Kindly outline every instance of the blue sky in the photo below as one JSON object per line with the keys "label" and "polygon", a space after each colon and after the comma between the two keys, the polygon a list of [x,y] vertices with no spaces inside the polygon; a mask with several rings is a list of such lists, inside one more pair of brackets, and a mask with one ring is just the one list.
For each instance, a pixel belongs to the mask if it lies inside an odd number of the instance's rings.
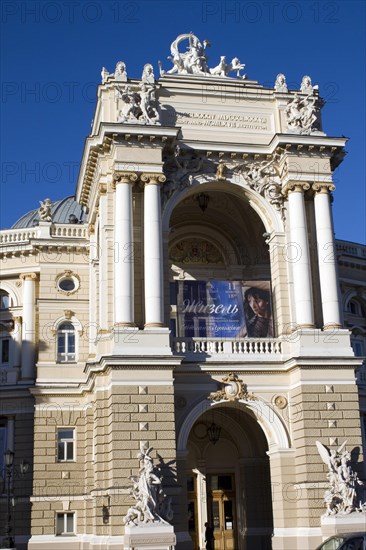
{"label": "blue sky", "polygon": [[24,213],[38,206],[38,201],[48,197],[55,200],[74,193],[84,142],[89,132],[95,106],[95,89],[100,80],[101,67],[105,66],[112,72],[118,59],[125,60],[129,77],[140,77],[144,63],[152,62],[158,75],[157,60],[162,59],[165,68],[169,68],[168,56],[171,42],[181,33],[192,31],[202,40],[206,38],[212,43],[208,52],[210,66],[216,65],[220,55],[237,56],[245,64],[248,77],[271,87],[277,73],[283,72],[294,87],[299,87],[303,75],[309,74],[327,102],[323,110],[323,126],[328,136],[349,136],[346,159],[335,174],[336,192],[333,206],[337,238],[365,243],[365,30],[365,1],[227,1],[109,1],[87,0],[19,1],[3,0],[1,4],[2,35],[1,40],[1,195],[0,226],[7,229]]}

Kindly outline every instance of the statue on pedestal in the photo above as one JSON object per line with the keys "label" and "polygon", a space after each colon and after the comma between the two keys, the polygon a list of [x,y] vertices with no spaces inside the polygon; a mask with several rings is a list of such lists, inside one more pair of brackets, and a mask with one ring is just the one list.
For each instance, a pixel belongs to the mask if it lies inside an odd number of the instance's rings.
{"label": "statue on pedestal", "polygon": [[355,512],[366,512],[366,503],[357,502],[357,489],[363,485],[358,476],[353,470],[349,464],[351,457],[350,453],[344,449],[346,441],[336,450],[330,450],[324,445],[318,441],[315,442],[319,453],[323,461],[328,466],[328,470],[327,478],[329,483],[329,487],[324,494],[324,501],[326,505],[326,516],[345,515]]}
{"label": "statue on pedestal", "polygon": [[152,447],[147,448],[142,442],[140,445],[140,451],[137,456],[141,464],[138,476],[130,476],[133,486],[130,491],[136,503],[128,509],[127,513],[123,520],[126,525],[133,525],[153,523],[160,523],[167,524],[172,519],[173,515],[171,507],[171,499],[168,500],[162,489],[162,478],[159,469],[154,466],[153,461],[150,455]]}

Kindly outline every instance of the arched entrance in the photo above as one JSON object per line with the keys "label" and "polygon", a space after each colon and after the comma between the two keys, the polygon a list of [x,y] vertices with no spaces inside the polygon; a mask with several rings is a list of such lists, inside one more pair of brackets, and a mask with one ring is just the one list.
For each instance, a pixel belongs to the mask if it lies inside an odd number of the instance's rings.
{"label": "arched entrance", "polygon": [[[205,548],[204,537],[204,525],[207,521],[214,529],[214,550],[260,550],[270,549],[273,529],[271,489],[267,439],[258,422],[256,412],[240,402],[222,402],[210,407],[195,420],[190,430],[186,445],[187,452],[186,465],[189,532],[192,538],[195,550]],[[184,439],[183,427],[180,444]]]}

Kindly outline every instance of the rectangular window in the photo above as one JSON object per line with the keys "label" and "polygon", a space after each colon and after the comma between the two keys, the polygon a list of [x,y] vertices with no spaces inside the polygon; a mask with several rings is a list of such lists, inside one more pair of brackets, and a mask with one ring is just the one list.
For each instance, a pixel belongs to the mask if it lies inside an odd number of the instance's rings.
{"label": "rectangular window", "polygon": [[0,426],[0,475],[4,480],[4,471],[5,467],[4,460],[4,454],[7,448],[7,429],[5,421],[1,421]]}
{"label": "rectangular window", "polygon": [[60,536],[61,535],[71,535],[75,534],[75,514],[72,512],[68,512],[64,513],[57,513],[56,518],[56,535]]}
{"label": "rectangular window", "polygon": [[3,339],[0,341],[1,353],[1,364],[5,364],[9,363],[9,358],[10,340],[8,339]]}
{"label": "rectangular window", "polygon": [[57,453],[57,457],[58,461],[75,461],[75,429],[59,428],[57,432],[57,440],[58,444]]}

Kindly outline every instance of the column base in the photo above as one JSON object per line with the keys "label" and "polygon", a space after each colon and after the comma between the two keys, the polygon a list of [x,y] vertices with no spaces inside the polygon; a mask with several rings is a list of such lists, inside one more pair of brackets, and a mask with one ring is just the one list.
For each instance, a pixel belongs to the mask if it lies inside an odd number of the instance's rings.
{"label": "column base", "polygon": [[329,323],[323,326],[323,330],[336,330],[344,328],[342,326],[342,325],[334,323]]}
{"label": "column base", "polygon": [[365,531],[366,518],[366,514],[358,512],[354,512],[347,515],[339,516],[321,516],[321,528],[323,539],[325,539],[331,536],[336,535],[340,533],[363,532]]}
{"label": "column base", "polygon": [[129,527],[130,526],[125,526],[124,547],[127,550],[141,549],[152,550],[170,550],[176,546],[176,538],[173,526],[159,523],[155,523],[150,525],[140,525]]}
{"label": "column base", "polygon": [[170,332],[168,328],[160,327],[148,327],[144,330],[140,330],[136,327],[130,326],[114,326],[112,336],[114,342],[113,349],[113,354],[120,355],[149,356],[172,356],[172,351],[170,345]]}
{"label": "column base", "polygon": [[146,323],[144,326],[145,329],[154,328],[163,328],[165,325],[162,323]]}
{"label": "column base", "polygon": [[118,329],[119,328],[125,328],[132,327],[136,327],[136,324],[133,322],[118,322],[114,323],[113,327]]}

